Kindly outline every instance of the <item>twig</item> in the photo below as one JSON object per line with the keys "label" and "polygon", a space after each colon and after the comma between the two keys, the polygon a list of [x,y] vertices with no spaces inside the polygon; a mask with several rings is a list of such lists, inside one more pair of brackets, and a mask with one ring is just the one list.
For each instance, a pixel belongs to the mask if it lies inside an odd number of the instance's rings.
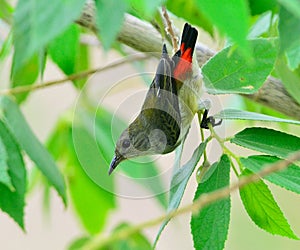
{"label": "twig", "polygon": [[121,59],[115,62],[109,64],[105,66],[73,74],[63,79],[46,82],[33,85],[29,85],[21,86],[10,89],[5,89],[0,91],[0,95],[15,94],[17,94],[36,90],[44,88],[55,85],[61,84],[70,81],[81,79],[86,77],[92,74],[110,69],[120,66],[120,65],[134,61],[139,61],[147,59],[151,56],[147,55],[143,54],[144,55],[138,54],[140,55],[134,55],[124,58]]}
{"label": "twig", "polygon": [[166,26],[166,31],[167,33],[171,38],[172,43],[173,47],[173,54],[178,50],[178,46],[179,40],[177,35],[174,31],[173,27],[172,22],[165,7],[163,5],[162,7],[162,14],[166,22],[167,28]]}
{"label": "twig", "polygon": [[300,151],[297,151],[289,156],[287,159],[279,161],[271,165],[266,167],[262,170],[256,174],[253,174],[245,177],[241,177],[237,182],[227,187],[217,190],[213,192],[201,195],[194,203],[190,204],[179,209],[171,212],[167,214],[145,222],[124,229],[116,232],[109,236],[105,238],[101,235],[95,237],[82,248],[85,250],[92,250],[99,249],[117,240],[125,239],[131,235],[138,232],[142,229],[152,227],[161,223],[166,220],[170,219],[176,216],[190,212],[195,213],[200,211],[204,207],[216,201],[227,197],[232,192],[249,184],[257,181],[261,178],[266,176],[272,173],[283,170],[287,167],[292,163],[300,160]]}

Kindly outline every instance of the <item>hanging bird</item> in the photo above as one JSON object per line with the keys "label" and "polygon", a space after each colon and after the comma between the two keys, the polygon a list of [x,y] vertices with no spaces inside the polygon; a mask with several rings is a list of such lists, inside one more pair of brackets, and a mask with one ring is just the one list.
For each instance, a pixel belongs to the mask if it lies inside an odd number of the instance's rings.
{"label": "hanging bird", "polygon": [[[140,156],[159,154],[165,154],[171,152],[179,145],[189,129],[194,116],[197,111],[206,107],[199,107],[202,85],[202,79],[200,69],[196,60],[193,60],[193,55],[198,33],[196,29],[190,25],[186,23],[183,30],[180,48],[171,59],[169,56],[165,44],[163,46],[162,55],[157,68],[156,74],[150,86],[143,104],[141,111],[135,120],[123,131],[116,144],[115,155],[110,165],[109,174],[114,170],[121,161]],[[201,125],[202,127],[208,128],[207,122],[214,122],[211,117],[207,118],[207,111]]]}

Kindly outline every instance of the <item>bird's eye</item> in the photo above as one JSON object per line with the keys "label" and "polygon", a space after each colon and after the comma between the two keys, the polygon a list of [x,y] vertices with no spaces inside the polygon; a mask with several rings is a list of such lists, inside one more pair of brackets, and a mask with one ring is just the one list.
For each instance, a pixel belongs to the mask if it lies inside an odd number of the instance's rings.
{"label": "bird's eye", "polygon": [[125,139],[122,143],[122,147],[124,148],[128,148],[130,145],[130,140],[129,139]]}

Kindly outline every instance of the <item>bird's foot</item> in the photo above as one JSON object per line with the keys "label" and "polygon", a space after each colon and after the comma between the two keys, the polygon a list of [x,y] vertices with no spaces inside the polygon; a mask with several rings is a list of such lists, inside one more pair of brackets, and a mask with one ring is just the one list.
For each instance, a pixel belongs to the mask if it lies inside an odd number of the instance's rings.
{"label": "bird's foot", "polygon": [[201,128],[205,129],[209,129],[209,126],[207,125],[211,124],[213,128],[214,127],[220,125],[222,122],[222,118],[220,121],[216,122],[214,117],[213,116],[209,116],[208,118],[208,109],[205,109],[200,125]]}

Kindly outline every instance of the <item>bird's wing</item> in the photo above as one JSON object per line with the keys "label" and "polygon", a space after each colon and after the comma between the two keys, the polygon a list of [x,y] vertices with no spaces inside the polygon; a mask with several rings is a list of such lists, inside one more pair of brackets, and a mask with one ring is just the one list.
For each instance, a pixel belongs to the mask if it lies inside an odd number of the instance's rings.
{"label": "bird's wing", "polygon": [[177,93],[176,82],[172,76],[173,66],[173,61],[169,57],[166,50],[166,48],[164,45],[162,57],[157,68],[156,74],[148,91],[142,109],[141,113],[144,119],[143,120],[151,125],[151,129],[162,129],[168,139],[168,145],[171,147],[175,146],[179,137],[181,128],[181,119],[179,106],[179,102]]}
{"label": "bird's wing", "polygon": [[151,84],[147,94],[143,105],[142,110],[155,108],[166,112],[170,114],[178,122],[180,121],[180,115],[178,95],[176,85],[176,81],[172,76],[173,66],[174,68],[173,62],[169,57],[167,53],[166,47],[164,44],[163,48],[163,52],[156,71],[156,74]]}

